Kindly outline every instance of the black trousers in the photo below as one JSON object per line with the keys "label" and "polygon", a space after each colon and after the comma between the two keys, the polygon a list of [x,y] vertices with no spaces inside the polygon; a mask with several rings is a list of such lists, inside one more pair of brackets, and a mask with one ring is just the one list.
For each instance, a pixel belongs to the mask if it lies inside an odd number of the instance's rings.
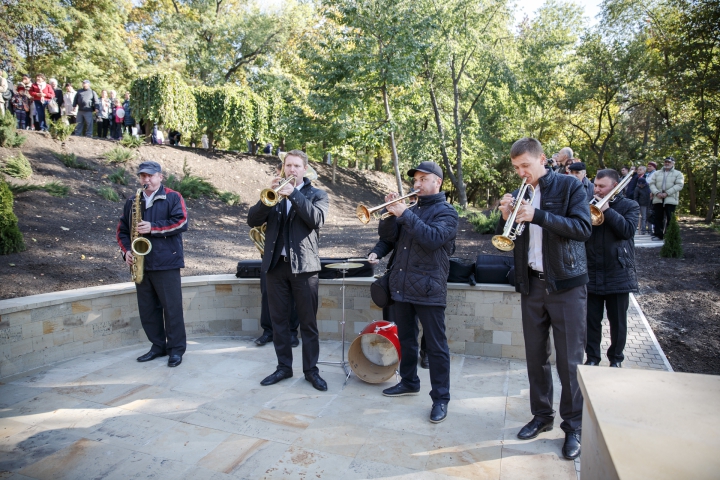
{"label": "black trousers", "polygon": [[319,278],[317,272],[311,273],[293,274],[289,263],[281,259],[266,275],[266,286],[269,310],[272,323],[273,335],[273,342],[278,360],[277,369],[292,373],[293,353],[292,355],[290,324],[289,320],[292,307],[291,299],[294,298],[302,337],[302,347],[303,369],[304,373],[318,372],[317,363],[319,355],[319,337],[317,325],[318,295]]}
{"label": "black trousers", "polygon": [[426,353],[428,357],[430,378],[432,388],[430,394],[433,404],[440,403],[448,404],[450,400],[450,362],[449,349],[445,329],[445,307],[416,305],[405,302],[395,302],[391,307],[392,313],[391,317],[398,327],[398,333],[401,349],[400,375],[402,383],[413,389],[420,389],[420,380],[417,374],[418,354],[419,345],[417,340],[419,331],[418,319],[423,327],[423,335],[426,345]]}
{"label": "black trousers", "polygon": [[550,361],[551,347],[549,335],[552,328],[556,357],[556,366],[562,386],[560,402],[561,429],[566,432],[580,431],[581,427],[583,401],[577,378],[577,365],[583,362],[586,340],[586,313],[587,290],[585,285],[553,293],[547,293],[545,281],[530,275],[530,294],[521,296],[522,319],[530,393],[531,414],[545,421],[552,421],[556,415],[553,406],[553,385]]}
{"label": "black trousers", "polygon": [[587,308],[587,343],[585,351],[588,359],[599,363],[601,359],[602,321],[604,311],[606,307],[610,328],[611,343],[607,353],[608,361],[613,362],[620,362],[624,360],[623,350],[626,343],[627,333],[627,312],[629,304],[629,293],[623,293],[604,295],[599,295],[588,293]]}
{"label": "black trousers", "polygon": [[657,238],[663,239],[665,230],[669,224],[674,213],[677,207],[677,205],[658,203],[653,204],[654,234]]}
{"label": "black trousers", "polygon": [[[270,316],[265,274],[261,272],[261,318],[260,323],[264,333],[272,337],[273,333],[272,321]],[[290,311],[289,324],[292,335],[298,336],[299,320],[294,300],[292,297],[292,292],[290,292]]]}
{"label": "black trousers", "polygon": [[145,271],[143,283],[136,285],[139,312],[143,328],[148,338],[152,344],[151,351],[158,353],[166,352],[170,355],[183,355],[186,349],[186,334],[183,314],[180,269],[157,271]]}

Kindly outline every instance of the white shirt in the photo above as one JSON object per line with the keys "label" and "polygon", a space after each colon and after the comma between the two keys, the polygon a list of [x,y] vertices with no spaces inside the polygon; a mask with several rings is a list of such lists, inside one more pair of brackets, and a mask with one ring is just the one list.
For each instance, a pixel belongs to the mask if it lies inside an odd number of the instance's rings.
{"label": "white shirt", "polygon": [[[528,258],[528,263],[531,268],[536,271],[543,272],[542,241],[542,227],[528,222],[529,245]],[[541,205],[541,193],[539,185],[535,189],[535,194],[531,204],[535,209],[539,209]]]}
{"label": "white shirt", "polygon": [[[286,200],[286,215],[290,216],[289,215],[290,211],[292,207],[292,203],[287,199]],[[301,178],[301,183],[296,186],[295,189],[299,191],[301,187],[305,185]],[[286,252],[285,247],[284,245],[282,250],[281,255],[286,256]]]}
{"label": "white shirt", "polygon": [[145,202],[145,206],[146,210],[151,207],[154,197],[159,189],[159,187],[157,190],[153,192],[150,196],[147,195],[143,189],[143,194]]}

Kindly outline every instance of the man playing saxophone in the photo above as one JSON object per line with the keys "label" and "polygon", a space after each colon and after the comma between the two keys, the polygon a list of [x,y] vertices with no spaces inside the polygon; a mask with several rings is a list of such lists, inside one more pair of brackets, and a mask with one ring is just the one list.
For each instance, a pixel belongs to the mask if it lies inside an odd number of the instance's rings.
{"label": "man playing saxophone", "polygon": [[[160,164],[147,160],[139,165],[137,173],[142,188],[138,191],[137,196],[127,200],[117,228],[116,237],[126,264],[132,268],[136,258],[132,249],[133,231],[149,240],[151,247],[144,257],[144,271],[136,273],[143,276],[141,281],[136,280],[136,288],[140,318],[144,331],[152,345],[150,351],[137,359],[140,363],[169,355],[168,366],[175,367],[181,364],[186,347],[186,335],[183,315],[180,270],[184,265],[182,234],[188,227],[187,209],[181,194],[161,185],[164,178]],[[138,203],[140,216],[133,215]]]}
{"label": "man playing saxophone", "polygon": [[[262,267],[265,277],[273,334],[272,339],[278,360],[276,371],[261,381],[261,385],[268,386],[293,376],[292,336],[289,321],[292,297],[294,298],[302,337],[302,361],[305,378],[316,390],[327,391],[327,384],[319,375],[317,364],[319,353],[319,337],[317,325],[318,293],[318,273],[321,269],[319,254],[319,229],[323,226],[329,207],[328,193],[312,186],[310,179],[305,178],[308,167],[308,158],[304,151],[292,150],[284,158],[284,172],[286,179],[274,178],[270,187],[256,204],[250,208],[247,221],[250,227],[258,227],[267,222]],[[292,177],[292,181],[284,182]]]}
{"label": "man playing saxophone", "polygon": [[[553,383],[551,371],[549,333],[552,325],[556,355],[556,364],[562,387],[559,411],[563,420],[561,427],[565,434],[563,454],[568,459],[575,459],[580,453],[580,439],[582,412],[582,398],[577,379],[577,365],[583,362],[586,333],[586,310],[588,274],[585,242],[591,236],[591,218],[584,186],[570,175],[562,175],[544,167],[545,156],[540,142],[532,138],[523,138],[513,144],[509,155],[516,174],[535,189],[532,203],[523,199],[514,220],[519,224],[527,222],[526,228],[515,240],[514,256],[516,289],[521,295],[521,311],[530,393],[530,403],[533,419],[519,431],[518,438],[528,440],[552,429],[555,415],[553,407]],[[503,232],[505,225],[513,210],[514,196],[507,193],[500,202],[501,219],[496,232]]]}

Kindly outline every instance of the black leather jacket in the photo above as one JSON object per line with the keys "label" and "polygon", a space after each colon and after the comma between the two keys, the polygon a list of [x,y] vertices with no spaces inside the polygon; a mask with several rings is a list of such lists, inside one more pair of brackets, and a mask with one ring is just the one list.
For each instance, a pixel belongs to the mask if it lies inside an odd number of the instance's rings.
{"label": "black leather jacket", "polygon": [[[296,189],[287,197],[292,204],[286,227],[290,229],[289,234],[290,245],[286,247],[286,252],[290,258],[291,267],[294,274],[321,271],[321,265],[319,254],[319,229],[323,226],[329,207],[328,194],[322,190],[312,187],[309,179],[303,178],[304,185],[300,189]],[[265,246],[261,269],[266,273],[270,267],[283,216],[281,208],[285,203],[281,202],[271,208],[259,201],[249,210],[247,222],[250,227],[258,227],[267,222],[267,228],[265,234]]]}
{"label": "black leather jacket", "polygon": [[614,201],[610,202],[609,207],[604,213],[604,221],[601,225],[592,227],[592,234],[586,245],[589,274],[588,292],[600,295],[633,292],[638,292],[638,285],[635,262],[635,254],[634,237],[639,217],[639,206],[634,200],[630,200],[619,194]]}
{"label": "black leather jacket", "polygon": [[[572,176],[559,174],[550,169],[538,180],[541,194],[541,207],[536,210],[532,223],[543,227],[542,244],[543,267],[547,292],[555,292],[586,284],[588,280],[587,262],[585,244],[591,234],[591,219],[585,186]],[[529,294],[528,252],[529,248],[529,225],[515,241],[514,255],[515,265],[515,290],[522,294]],[[497,233],[502,233],[505,222],[501,217],[497,227]],[[516,190],[513,195],[518,195]]]}
{"label": "black leather jacket", "polygon": [[458,214],[447,201],[444,192],[438,194],[419,197],[418,203],[404,212],[400,218],[392,216],[380,222],[378,229],[380,240],[371,252],[381,258],[394,249],[394,258],[392,262],[389,283],[392,300],[430,306],[446,306],[447,281],[449,270],[449,258],[453,251],[458,225]]}

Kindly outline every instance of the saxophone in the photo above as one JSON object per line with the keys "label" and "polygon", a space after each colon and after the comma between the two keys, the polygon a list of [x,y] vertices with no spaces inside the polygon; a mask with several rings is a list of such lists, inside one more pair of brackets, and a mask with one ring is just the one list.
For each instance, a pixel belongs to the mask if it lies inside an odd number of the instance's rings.
{"label": "saxophone", "polygon": [[134,261],[130,268],[131,278],[137,284],[143,283],[144,275],[144,256],[151,252],[152,246],[151,242],[146,238],[140,236],[137,229],[139,221],[142,221],[142,210],[141,205],[143,188],[137,190],[134,202],[132,214],[131,237],[131,249],[134,259]]}

